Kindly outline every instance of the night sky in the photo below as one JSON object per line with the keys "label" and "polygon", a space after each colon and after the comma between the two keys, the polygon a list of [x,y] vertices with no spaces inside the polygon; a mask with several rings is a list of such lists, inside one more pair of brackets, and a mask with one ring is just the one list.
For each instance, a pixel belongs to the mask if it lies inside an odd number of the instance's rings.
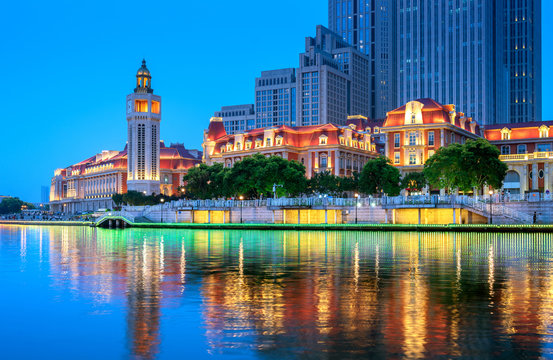
{"label": "night sky", "polygon": [[[202,133],[214,112],[224,105],[254,103],[254,79],[261,71],[296,66],[306,36],[314,36],[316,24],[327,25],[328,0],[235,1],[105,1],[5,2],[0,26],[1,45],[0,66],[0,93],[3,103],[0,151],[0,195],[17,196],[27,201],[39,202],[41,185],[48,185],[55,169],[71,165],[104,150],[123,150],[126,140],[125,96],[134,90],[136,72],[144,57],[151,72],[154,92],[162,97],[162,114],[161,137],[167,143],[180,142],[189,148],[201,148]],[[553,93],[553,72],[547,61],[553,54],[550,38],[553,34],[553,23],[546,23],[547,16],[543,16],[543,101],[546,105]],[[553,11],[553,1],[543,0],[543,15]],[[544,105],[543,120],[553,120],[553,110]]]}

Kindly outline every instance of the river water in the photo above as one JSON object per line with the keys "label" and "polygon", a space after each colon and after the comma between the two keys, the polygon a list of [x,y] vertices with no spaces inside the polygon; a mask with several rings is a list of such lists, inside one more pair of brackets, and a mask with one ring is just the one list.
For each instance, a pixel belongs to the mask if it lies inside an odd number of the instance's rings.
{"label": "river water", "polygon": [[0,342],[2,359],[258,359],[441,358],[553,358],[553,236],[548,234],[479,234],[378,232],[339,232],[163,230],[147,229],[109,230],[79,227],[0,226]]}

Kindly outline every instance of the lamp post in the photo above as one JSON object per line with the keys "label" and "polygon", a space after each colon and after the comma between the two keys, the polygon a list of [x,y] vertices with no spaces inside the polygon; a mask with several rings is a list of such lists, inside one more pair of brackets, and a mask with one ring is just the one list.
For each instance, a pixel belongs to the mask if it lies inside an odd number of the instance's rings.
{"label": "lamp post", "polygon": [[490,224],[493,224],[493,209],[492,200],[493,190],[491,190],[489,191],[490,199],[490,205],[489,209],[490,215]]}
{"label": "lamp post", "polygon": [[164,198],[162,198],[160,199],[161,203],[161,223],[163,223],[163,210]]}
{"label": "lamp post", "polygon": [[240,223],[243,223],[243,211],[242,213],[243,205],[243,201],[244,197],[242,195],[239,197],[240,201]]}
{"label": "lamp post", "polygon": [[358,193],[355,193],[354,196],[356,200],[355,203],[356,201],[355,208],[355,224],[359,223],[358,222],[358,209],[359,205],[358,201],[359,195]]}

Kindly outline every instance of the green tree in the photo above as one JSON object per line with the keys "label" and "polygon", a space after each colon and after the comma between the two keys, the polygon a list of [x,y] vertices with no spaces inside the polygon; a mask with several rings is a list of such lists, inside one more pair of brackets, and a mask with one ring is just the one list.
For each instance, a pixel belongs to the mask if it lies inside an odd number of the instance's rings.
{"label": "green tree", "polygon": [[467,177],[467,171],[463,168],[464,148],[462,144],[452,144],[446,147],[439,148],[434,155],[427,160],[424,167],[423,173],[429,184],[436,188],[443,189],[447,189],[451,190],[457,188],[464,190],[471,190],[470,180]]}
{"label": "green tree", "polygon": [[22,206],[27,204],[18,198],[7,197],[9,198],[3,198],[1,202],[0,203],[0,214],[7,214],[20,213],[21,211]]}
{"label": "green tree", "polygon": [[427,184],[426,177],[425,179],[424,173],[420,172],[411,172],[413,173],[408,173],[402,178],[401,185],[402,189],[405,189],[409,191],[421,191]]}
{"label": "green tree", "polygon": [[502,185],[509,167],[499,159],[500,153],[497,147],[491,144],[486,140],[481,138],[476,140],[470,140],[465,143],[465,155],[463,159],[463,165],[471,181],[472,186],[480,189],[484,186],[488,185],[495,189],[500,189]]}
{"label": "green tree", "polygon": [[458,144],[452,144],[447,147],[441,148],[425,163],[424,174],[429,183],[434,187],[442,189],[447,189],[451,190],[457,188],[462,191],[470,191],[474,188],[481,189],[483,186],[488,185],[497,189],[501,188],[504,179],[508,168],[504,163],[499,160],[500,151],[484,139],[468,140],[464,145]]}
{"label": "green tree", "polygon": [[392,165],[390,160],[385,157],[381,156],[380,157],[370,160],[366,163],[361,173],[359,180],[359,190],[366,194],[386,194],[390,196],[395,196],[399,194],[400,188],[400,175],[399,170]]}
{"label": "green tree", "polygon": [[114,194],[112,197],[112,199],[116,206],[120,207],[123,203],[124,202],[124,198],[123,194]]}
{"label": "green tree", "polygon": [[338,176],[334,175],[327,171],[317,173],[308,180],[309,188],[312,193],[321,194],[337,195],[340,191],[341,180]]}

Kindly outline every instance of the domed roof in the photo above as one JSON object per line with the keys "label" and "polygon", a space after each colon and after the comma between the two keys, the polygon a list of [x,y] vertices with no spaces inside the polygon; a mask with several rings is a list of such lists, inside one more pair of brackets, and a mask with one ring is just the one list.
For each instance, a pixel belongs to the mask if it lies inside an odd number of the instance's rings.
{"label": "domed roof", "polygon": [[142,65],[138,70],[137,72],[137,76],[151,76],[150,72],[146,66],[146,62],[143,58]]}

